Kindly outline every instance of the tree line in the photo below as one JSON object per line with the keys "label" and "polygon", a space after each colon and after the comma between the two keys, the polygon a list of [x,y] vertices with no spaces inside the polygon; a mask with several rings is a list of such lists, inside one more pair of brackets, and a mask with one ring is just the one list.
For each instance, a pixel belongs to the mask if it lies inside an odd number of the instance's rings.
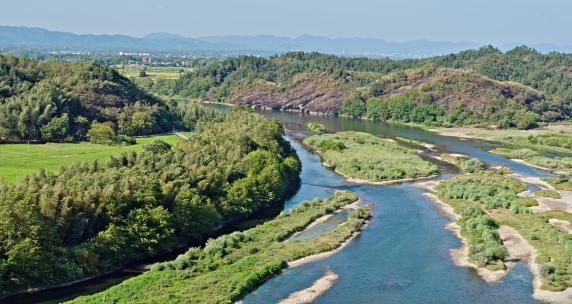
{"label": "tree line", "polygon": [[224,102],[241,90],[260,83],[272,83],[282,90],[288,89],[299,75],[316,74],[332,76],[353,88],[352,94],[345,99],[339,113],[344,115],[379,120],[391,120],[438,125],[494,124],[504,128],[534,128],[538,123],[569,119],[572,114],[572,56],[560,53],[543,54],[526,47],[518,47],[505,53],[490,46],[435,58],[401,60],[340,57],[315,53],[294,52],[270,57],[243,56],[212,61],[184,75],[178,80],[149,83],[147,88],[154,93],[165,95],[175,95]]}
{"label": "tree line", "polygon": [[283,200],[286,195],[296,189],[301,165],[293,149],[283,137],[284,133],[280,123],[251,112],[237,109],[224,116],[192,108],[184,117],[195,125],[195,131],[191,137],[175,146],[159,141],[146,145],[142,153],[128,153],[111,158],[107,161],[90,161],[63,167],[56,173],[40,170],[14,185],[0,184],[0,292],[4,293],[25,288],[62,283],[107,271],[125,263],[154,255],[191,240],[200,240],[209,235],[226,221],[251,214],[262,208]]}

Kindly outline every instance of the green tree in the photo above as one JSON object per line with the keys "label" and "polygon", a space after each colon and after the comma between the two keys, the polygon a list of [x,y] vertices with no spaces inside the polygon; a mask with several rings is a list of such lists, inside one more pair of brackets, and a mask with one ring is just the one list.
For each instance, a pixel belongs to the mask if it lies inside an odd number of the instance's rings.
{"label": "green tree", "polygon": [[516,112],[514,119],[515,126],[519,129],[524,129],[522,130],[531,129],[537,127],[538,115],[532,112],[524,110],[523,110]]}
{"label": "green tree", "polygon": [[137,111],[132,115],[131,124],[135,131],[136,132],[140,135],[149,134],[153,132],[153,127],[155,124],[155,119],[152,114],[151,114],[147,112]]}
{"label": "green tree", "polygon": [[68,135],[69,131],[69,121],[68,114],[64,113],[59,117],[55,117],[51,119],[48,123],[41,127],[41,131],[43,139],[47,141],[51,141],[64,139]]}
{"label": "green tree", "polygon": [[366,104],[360,98],[356,97],[350,97],[352,98],[345,99],[342,104],[342,107],[340,113],[347,116],[351,117],[356,118],[362,117],[366,112]]}
{"label": "green tree", "polygon": [[102,123],[94,122],[88,132],[87,135],[91,143],[98,144],[112,144],[115,137],[115,132],[111,126],[107,123]]}

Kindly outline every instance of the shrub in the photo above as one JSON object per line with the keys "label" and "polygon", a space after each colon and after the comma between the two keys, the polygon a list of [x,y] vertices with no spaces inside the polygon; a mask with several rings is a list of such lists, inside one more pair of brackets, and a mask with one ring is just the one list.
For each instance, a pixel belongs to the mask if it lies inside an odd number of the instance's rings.
{"label": "shrub", "polygon": [[316,135],[320,135],[326,133],[326,127],[322,124],[314,122],[308,122],[306,125],[307,129],[313,134]]}

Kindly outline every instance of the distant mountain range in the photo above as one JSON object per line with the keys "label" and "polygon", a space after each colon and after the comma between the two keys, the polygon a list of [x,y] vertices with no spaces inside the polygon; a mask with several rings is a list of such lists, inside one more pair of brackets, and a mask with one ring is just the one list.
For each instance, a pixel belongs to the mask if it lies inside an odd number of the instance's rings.
{"label": "distant mountain range", "polygon": [[[293,38],[267,35],[253,36],[219,36],[192,38],[166,33],[154,33],[141,37],[133,37],[125,35],[106,35],[78,34],[54,31],[39,28],[4,26],[0,26],[0,51],[13,49],[24,50],[40,49],[45,50],[81,50],[113,52],[119,51],[130,52],[168,52],[201,55],[231,55],[244,54],[267,55],[284,53],[290,51],[313,51],[335,55],[402,58],[414,58],[427,57],[453,53],[472,48],[479,48],[481,44],[470,42],[459,42],[416,40],[407,42],[392,42],[380,39],[366,38],[330,38],[306,35]],[[572,45],[567,46],[548,44],[528,45],[542,52],[558,51],[563,52],[572,52]],[[505,44],[497,47],[503,50],[510,49],[518,44]]]}

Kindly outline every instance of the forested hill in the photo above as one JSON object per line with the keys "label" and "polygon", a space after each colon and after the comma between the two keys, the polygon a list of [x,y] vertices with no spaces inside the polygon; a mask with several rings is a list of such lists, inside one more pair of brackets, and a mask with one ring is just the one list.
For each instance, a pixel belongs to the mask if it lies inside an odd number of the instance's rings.
{"label": "forested hill", "polygon": [[223,117],[213,114],[214,110],[197,108],[195,120],[203,125],[192,133],[189,140],[182,140],[177,146],[171,147],[166,142],[157,141],[147,145],[142,153],[128,153],[111,158],[107,161],[93,161],[64,166],[56,174],[42,170],[13,185],[0,184],[0,295],[27,288],[59,284],[106,272],[124,264],[166,251],[192,240],[202,240],[229,219],[250,215],[260,209],[282,201],[288,193],[293,193],[299,184],[298,176],[301,166],[295,152],[284,138],[284,132],[280,123],[251,112],[235,110]]}
{"label": "forested hill", "polygon": [[168,105],[143,91],[112,69],[92,62],[73,63],[67,62],[44,61],[40,62],[28,59],[0,55],[0,139],[53,140],[83,140],[92,122],[109,122],[123,135],[141,135],[169,131],[180,125],[180,120],[173,110],[174,105]]}
{"label": "forested hill", "polygon": [[267,107],[346,115],[376,119],[423,123],[433,125],[462,125],[486,123],[509,127],[529,128],[542,121],[553,121],[571,118],[572,82],[572,55],[558,53],[542,54],[526,47],[519,47],[504,53],[491,46],[450,55],[418,60],[400,60],[357,58],[346,58],[314,53],[302,53],[298,52],[267,58],[247,56],[216,61],[185,75],[175,83],[159,82],[152,87],[152,91],[230,103],[242,103]]}

